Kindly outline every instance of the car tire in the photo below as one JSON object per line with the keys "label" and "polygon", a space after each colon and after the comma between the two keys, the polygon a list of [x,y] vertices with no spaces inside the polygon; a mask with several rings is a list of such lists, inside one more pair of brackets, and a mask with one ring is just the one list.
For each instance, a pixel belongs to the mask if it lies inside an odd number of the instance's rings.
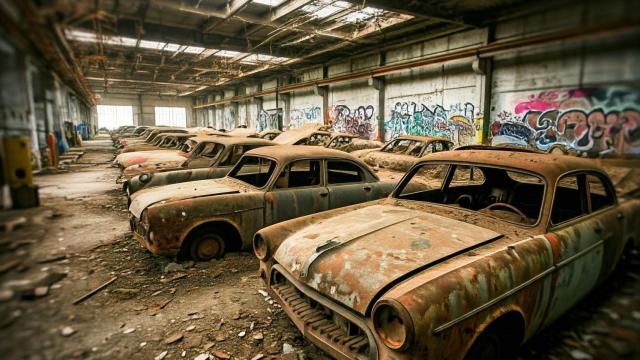
{"label": "car tire", "polygon": [[464,360],[501,360],[510,359],[504,346],[498,334],[490,329],[487,329],[477,338],[465,356]]}
{"label": "car tire", "polygon": [[188,245],[188,254],[191,259],[195,261],[208,261],[216,258],[220,258],[225,255],[226,242],[225,238],[219,234],[207,229],[202,229],[205,231],[199,231],[193,234]]}

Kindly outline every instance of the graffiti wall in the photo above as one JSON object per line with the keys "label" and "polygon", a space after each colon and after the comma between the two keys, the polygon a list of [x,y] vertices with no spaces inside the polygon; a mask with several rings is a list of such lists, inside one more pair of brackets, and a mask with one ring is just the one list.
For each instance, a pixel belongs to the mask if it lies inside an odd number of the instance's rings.
{"label": "graffiti wall", "polygon": [[500,99],[500,110],[495,113],[490,132],[494,144],[509,143],[532,147],[545,151],[559,150],[565,152],[579,155],[598,156],[608,154],[640,154],[640,89],[616,88],[602,88],[550,90],[527,95],[518,94],[510,99]]}
{"label": "graffiti wall", "polygon": [[377,138],[377,126],[375,116],[375,108],[371,105],[364,105],[350,108],[349,106],[343,105],[336,105],[330,111],[330,120],[334,131],[350,133],[358,135],[360,138],[375,139]]}
{"label": "graffiti wall", "polygon": [[279,124],[282,120],[282,109],[272,109],[270,110],[261,110],[258,115],[257,128],[259,132],[266,129],[279,129]]}
{"label": "graffiti wall", "polygon": [[457,145],[464,145],[476,143],[476,132],[480,131],[476,119],[475,108],[473,104],[468,102],[451,105],[447,108],[440,105],[431,106],[411,101],[395,102],[390,111],[389,118],[385,123],[385,140],[387,141],[402,135],[435,136],[447,137]]}
{"label": "graffiti wall", "polygon": [[322,112],[320,106],[312,106],[307,108],[301,109],[295,109],[290,111],[290,121],[289,128],[297,128],[305,124],[312,123],[323,123]]}

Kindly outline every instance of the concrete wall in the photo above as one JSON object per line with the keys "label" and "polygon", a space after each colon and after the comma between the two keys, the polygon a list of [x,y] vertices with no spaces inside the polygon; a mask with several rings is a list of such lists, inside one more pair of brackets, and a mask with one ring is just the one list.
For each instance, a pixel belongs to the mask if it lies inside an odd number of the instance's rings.
{"label": "concrete wall", "polygon": [[[193,112],[193,99],[190,97],[182,97],[147,95],[113,94],[99,94],[97,101],[97,105],[110,105],[133,106],[133,113],[134,125],[141,125],[150,126],[155,125],[155,107],[182,107],[186,108],[187,127],[193,127],[198,125],[196,121],[198,116]],[[203,117],[201,112],[200,117]]]}
{"label": "concrete wall", "polygon": [[[238,121],[259,129],[280,126],[285,130],[307,123],[324,123],[332,126],[334,130],[350,132],[365,138],[389,140],[403,134],[441,136],[447,137],[458,145],[495,142],[516,143],[543,150],[549,150],[555,146],[573,153],[598,155],[607,152],[640,153],[640,71],[640,38],[637,33],[598,38],[594,40],[575,40],[504,52],[477,59],[470,58],[403,70],[379,78],[359,79],[332,84],[326,87],[309,87],[285,94],[267,95],[251,101],[249,108],[257,111],[240,111]],[[572,4],[545,4],[546,9],[538,9],[500,20],[494,29],[483,28],[460,31],[403,45],[383,52],[338,60],[323,67],[315,67],[294,75],[297,81],[312,81],[403,62],[437,56],[486,44],[582,27],[621,23],[640,10],[640,3],[626,0],[613,0],[606,3],[588,1]],[[288,76],[277,79],[266,79],[257,87],[241,89],[236,93],[249,94],[287,84]]]}

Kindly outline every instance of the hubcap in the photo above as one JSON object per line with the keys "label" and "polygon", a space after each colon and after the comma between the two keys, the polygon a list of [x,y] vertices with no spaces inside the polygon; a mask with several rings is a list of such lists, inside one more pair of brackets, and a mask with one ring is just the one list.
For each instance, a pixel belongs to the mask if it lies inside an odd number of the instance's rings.
{"label": "hubcap", "polygon": [[211,235],[204,237],[196,244],[194,257],[200,260],[209,260],[214,258],[219,257],[223,254],[224,250],[224,245],[223,240],[219,237],[215,235]]}

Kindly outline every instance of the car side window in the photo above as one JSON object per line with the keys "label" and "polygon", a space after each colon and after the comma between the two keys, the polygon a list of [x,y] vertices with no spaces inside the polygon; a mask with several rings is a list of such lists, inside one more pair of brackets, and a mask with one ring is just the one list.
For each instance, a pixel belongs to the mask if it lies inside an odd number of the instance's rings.
{"label": "car side window", "polygon": [[248,151],[248,149],[246,149],[247,145],[234,145],[230,150],[226,156],[225,159],[222,160],[220,164],[222,166],[235,165],[246,151]]}
{"label": "car side window", "polygon": [[559,224],[580,217],[589,213],[586,196],[585,181],[585,174],[569,174],[561,178],[558,182],[556,186],[551,216],[551,220],[552,224]]}
{"label": "car side window", "polygon": [[276,189],[295,188],[301,187],[316,186],[320,184],[320,160],[298,160],[287,165],[280,174],[276,182]]}
{"label": "car side window", "polygon": [[358,166],[350,162],[344,161],[339,161],[331,160],[327,163],[328,185],[336,184],[357,183],[362,182],[364,178],[362,169]]}
{"label": "car side window", "polygon": [[591,213],[607,207],[615,205],[615,195],[611,189],[603,179],[597,176],[593,175],[587,175],[587,181],[589,189],[589,196],[591,208]]}

